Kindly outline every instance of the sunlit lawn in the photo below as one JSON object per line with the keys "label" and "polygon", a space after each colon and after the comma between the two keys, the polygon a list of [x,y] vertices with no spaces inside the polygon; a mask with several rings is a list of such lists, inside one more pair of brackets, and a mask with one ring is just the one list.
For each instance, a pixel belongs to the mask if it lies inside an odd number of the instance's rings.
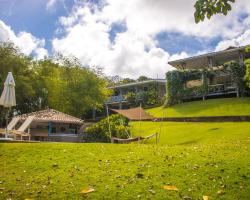
{"label": "sunlit lawn", "polygon": [[214,99],[203,101],[196,101],[179,104],[166,108],[160,107],[149,109],[147,111],[156,117],[186,117],[209,116],[233,116],[246,115],[250,115],[250,98],[227,98],[223,99]]}
{"label": "sunlit lawn", "polygon": [[[188,124],[174,123],[164,123],[160,138],[160,145],[148,144],[133,144],[129,145],[103,144],[77,144],[55,143],[25,144],[0,144],[0,199],[86,199],[196,199],[202,199],[202,195],[207,195],[212,199],[250,199],[250,134],[249,130],[250,123],[195,123]],[[156,123],[142,123],[143,130],[138,123],[133,123],[133,135],[146,135],[157,130]],[[163,189],[163,185],[175,185],[180,191],[168,191]],[[95,191],[85,195],[80,193],[81,189],[92,187]]]}

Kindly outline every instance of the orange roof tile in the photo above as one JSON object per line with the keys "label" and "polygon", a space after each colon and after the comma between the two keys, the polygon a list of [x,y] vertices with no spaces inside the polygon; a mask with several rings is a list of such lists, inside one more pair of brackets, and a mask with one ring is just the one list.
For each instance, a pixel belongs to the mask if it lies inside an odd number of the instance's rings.
{"label": "orange roof tile", "polygon": [[43,110],[35,112],[25,114],[18,116],[22,119],[20,120],[24,120],[29,116],[35,116],[34,120],[32,121],[43,122],[53,122],[62,123],[79,124],[79,125],[83,124],[83,120],[80,119],[64,113],[58,111],[53,109],[45,109],[47,110]]}

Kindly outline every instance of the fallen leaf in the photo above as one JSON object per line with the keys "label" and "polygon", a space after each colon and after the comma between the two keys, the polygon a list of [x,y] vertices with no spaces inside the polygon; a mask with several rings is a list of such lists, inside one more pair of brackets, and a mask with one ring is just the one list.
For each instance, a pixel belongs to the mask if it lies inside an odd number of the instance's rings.
{"label": "fallen leaf", "polygon": [[165,185],[163,188],[166,190],[178,191],[178,188],[176,186],[170,185]]}
{"label": "fallen leaf", "polygon": [[183,200],[192,200],[192,197],[186,196],[185,197],[184,195]]}
{"label": "fallen leaf", "polygon": [[203,200],[209,200],[209,197],[207,196],[203,196]]}
{"label": "fallen leaf", "polygon": [[219,196],[224,194],[226,193],[222,190],[218,190],[220,191],[217,191],[217,195]]}
{"label": "fallen leaf", "polygon": [[150,189],[149,191],[151,194],[155,194],[156,192],[154,190]]}
{"label": "fallen leaf", "polygon": [[82,192],[79,193],[86,194],[96,191],[92,188],[86,188],[80,191]]}

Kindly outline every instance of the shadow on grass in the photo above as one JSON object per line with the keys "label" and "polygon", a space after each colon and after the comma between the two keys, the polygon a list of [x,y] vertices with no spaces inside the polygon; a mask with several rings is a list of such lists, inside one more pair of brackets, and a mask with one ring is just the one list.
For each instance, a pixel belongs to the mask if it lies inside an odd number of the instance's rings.
{"label": "shadow on grass", "polygon": [[219,128],[213,128],[209,129],[209,131],[212,131],[219,130]]}
{"label": "shadow on grass", "polygon": [[198,142],[198,140],[189,140],[191,141],[181,142],[183,143],[179,143],[176,145],[188,145],[197,144]]}

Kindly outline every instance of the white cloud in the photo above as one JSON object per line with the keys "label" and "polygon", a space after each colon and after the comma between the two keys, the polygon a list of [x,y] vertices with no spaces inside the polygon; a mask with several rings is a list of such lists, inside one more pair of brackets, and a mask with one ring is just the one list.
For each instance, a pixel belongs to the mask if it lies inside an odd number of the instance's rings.
{"label": "white cloud", "polygon": [[62,53],[65,55],[73,55],[79,58],[83,64],[93,66],[101,66],[104,68],[104,72],[109,75],[120,75],[124,77],[132,77],[136,78],[140,75],[146,75],[152,77],[158,77],[156,76],[164,77],[167,70],[172,68],[166,63],[170,55],[162,49],[156,47],[156,43],[151,36],[134,31],[128,31],[117,34],[113,42],[110,41],[109,34],[111,24],[104,20],[100,20],[100,14],[97,9],[96,13],[91,12],[90,8],[85,6],[76,10],[68,17],[61,17],[59,21],[63,27],[65,32],[65,36],[61,38],[54,38],[52,43],[54,51]]}
{"label": "white cloud", "polygon": [[237,1],[233,6],[233,11],[226,16],[218,15],[212,17],[211,20],[204,20],[206,21],[195,25],[193,14],[195,10],[193,6],[196,0],[175,0],[176,1],[168,0],[129,0],[125,1],[121,0],[107,0],[107,5],[100,14],[100,18],[113,22],[119,20],[125,20],[129,30],[133,30],[138,32],[142,32],[146,34],[156,34],[162,31],[175,32],[180,32],[187,35],[202,37],[209,37],[220,36],[224,38],[231,38],[240,34],[245,28],[242,24],[243,22],[239,21],[239,15],[243,13],[250,13],[249,0],[245,0]]}
{"label": "white cloud", "polygon": [[170,56],[169,61],[175,61],[173,60],[183,59],[189,57],[189,56],[186,52],[182,52],[180,53],[171,55],[171,58]]}
{"label": "white cloud", "polygon": [[243,34],[238,37],[228,40],[225,40],[218,43],[218,45],[217,45],[215,50],[218,51],[223,50],[231,46],[237,46],[235,47],[249,45],[250,43],[250,29],[246,31]]}
{"label": "white cloud", "polygon": [[46,9],[49,10],[53,9],[56,4],[57,4],[58,0],[48,0],[46,5]]}
{"label": "white cloud", "polygon": [[36,58],[40,59],[48,55],[48,53],[46,49],[44,49],[45,41],[44,39],[39,39],[35,37],[31,34],[26,32],[21,32],[16,35],[13,30],[2,21],[0,19],[0,41],[3,42],[13,42],[16,46],[20,48],[21,52],[27,55],[29,55],[33,54]]}
{"label": "white cloud", "polygon": [[[62,7],[61,6],[67,11],[68,11],[68,9],[65,3],[65,0],[47,0],[46,6],[46,10],[50,12],[52,12],[56,11],[56,10],[58,6]],[[71,0],[75,3],[77,0]]]}
{"label": "white cloud", "polygon": [[[217,46],[223,48],[224,43],[235,40],[250,28],[250,17],[241,18],[243,13],[250,14],[250,5],[247,0],[238,1],[233,5],[233,9],[226,17],[221,15],[214,16],[210,19],[196,25],[193,18],[195,0],[156,0],[125,0],[106,0],[101,9],[94,5],[87,3],[78,4],[72,10],[70,16],[64,16],[59,19],[59,23],[61,24],[60,31],[64,36],[60,38],[54,38],[52,42],[53,50],[68,55],[72,54],[80,59],[83,64],[88,65],[96,65],[104,67],[104,72],[109,75],[119,75],[123,76],[136,77],[140,75],[146,75],[155,78],[157,74],[164,78],[165,71],[173,69],[166,63],[170,60],[184,58],[191,55],[185,52],[182,52],[172,55],[158,47],[158,43],[155,38],[158,33],[165,32],[176,32],[195,37],[207,39],[215,37],[220,37],[225,41]],[[115,39],[111,42],[109,38],[109,32],[113,23],[125,23],[127,30],[116,35]],[[244,41],[249,41],[245,38]],[[250,36],[246,34],[246,37]]]}

